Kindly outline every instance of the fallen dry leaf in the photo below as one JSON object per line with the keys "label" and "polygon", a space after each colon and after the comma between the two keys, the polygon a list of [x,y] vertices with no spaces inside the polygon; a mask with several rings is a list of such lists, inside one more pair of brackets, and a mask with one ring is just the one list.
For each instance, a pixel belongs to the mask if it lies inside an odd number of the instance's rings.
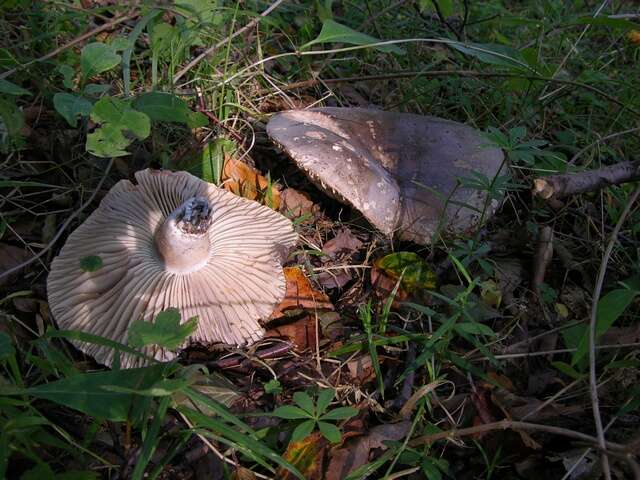
{"label": "fallen dry leaf", "polygon": [[270,318],[275,319],[279,318],[285,315],[284,311],[293,309],[324,310],[334,310],[333,305],[325,293],[315,290],[300,268],[296,267],[285,267],[284,271],[286,282],[286,292],[285,297],[272,314]]}
{"label": "fallen dry leaf", "polygon": [[360,385],[363,385],[375,379],[375,370],[374,370],[371,357],[368,354],[354,358],[348,361],[346,365],[349,371],[352,381]]}
{"label": "fallen dry leaf", "polygon": [[275,210],[279,209],[281,200],[280,196],[280,192],[273,183],[270,184],[269,180],[265,177],[256,169],[240,161],[226,155],[222,176],[222,186],[229,191],[239,196],[253,200],[260,201]]}
{"label": "fallen dry leaf", "polygon": [[[0,243],[0,273],[4,272],[13,268],[30,258],[31,256],[28,252],[21,248],[3,243]],[[6,285],[16,280],[22,274],[22,270],[20,270],[7,277],[0,279],[0,286]]]}
{"label": "fallen dry leaf", "polygon": [[313,203],[306,194],[292,188],[285,188],[280,194],[280,206],[279,211],[290,219],[297,219],[303,217],[303,223],[313,220],[315,216],[319,213],[319,206]]}
{"label": "fallen dry leaf", "polygon": [[316,320],[314,315],[307,315],[302,318],[293,322],[273,327],[266,332],[266,337],[276,337],[288,339],[294,346],[294,350],[299,353],[310,348],[314,348],[316,341]]}
{"label": "fallen dry leaf", "polygon": [[[328,442],[319,432],[315,432],[303,439],[297,442],[290,442],[284,455],[284,459],[294,465],[303,475],[306,480],[320,480],[322,477],[324,457]],[[296,478],[292,473],[280,466],[275,476],[280,480],[292,480]]]}
{"label": "fallen dry leaf", "polygon": [[411,424],[410,420],[396,423],[379,425],[371,428],[367,435],[352,438],[345,442],[342,447],[332,450],[330,462],[325,477],[326,480],[341,480],[345,478],[354,470],[369,462],[372,451],[377,449],[386,450],[387,448],[383,442],[388,441],[398,441],[404,438],[409,431]]}
{"label": "fallen dry leaf", "polygon": [[342,254],[346,253],[351,254],[362,248],[363,242],[357,237],[347,228],[343,228],[337,233],[335,237],[325,242],[321,251],[330,257],[335,258],[338,254]]}

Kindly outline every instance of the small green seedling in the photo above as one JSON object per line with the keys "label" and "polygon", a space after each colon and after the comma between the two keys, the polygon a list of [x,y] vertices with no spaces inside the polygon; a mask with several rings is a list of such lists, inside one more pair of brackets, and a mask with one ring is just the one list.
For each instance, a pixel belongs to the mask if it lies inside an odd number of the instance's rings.
{"label": "small green seedling", "polygon": [[329,405],[336,395],[334,389],[325,389],[320,392],[315,405],[311,397],[305,392],[296,392],[293,397],[294,403],[298,406],[290,405],[278,407],[273,413],[273,415],[283,419],[294,420],[305,420],[294,429],[292,434],[291,441],[295,442],[303,439],[313,432],[317,427],[325,438],[333,443],[338,443],[341,439],[341,431],[330,421],[345,420],[357,415],[358,409],[351,407],[340,407],[328,412],[327,411]]}

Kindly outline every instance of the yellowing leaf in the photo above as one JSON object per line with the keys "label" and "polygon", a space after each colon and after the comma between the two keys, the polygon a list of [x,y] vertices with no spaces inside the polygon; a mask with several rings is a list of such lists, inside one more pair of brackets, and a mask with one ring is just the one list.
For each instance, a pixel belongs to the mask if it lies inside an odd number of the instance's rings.
{"label": "yellowing leaf", "polygon": [[383,271],[394,280],[397,280],[402,274],[401,287],[408,292],[414,292],[420,289],[434,289],[436,286],[436,278],[435,273],[430,270],[428,264],[418,255],[412,252],[397,252],[385,256],[379,259],[375,262],[375,266]]}

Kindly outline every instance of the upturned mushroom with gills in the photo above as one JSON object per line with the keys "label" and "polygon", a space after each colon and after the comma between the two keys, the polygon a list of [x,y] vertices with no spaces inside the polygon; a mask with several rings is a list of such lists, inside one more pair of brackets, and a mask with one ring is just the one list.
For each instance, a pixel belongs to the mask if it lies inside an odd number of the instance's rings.
{"label": "upturned mushroom with gills", "polygon": [[[183,321],[198,316],[198,326],[188,343],[244,345],[258,341],[265,333],[258,320],[267,318],[284,297],[286,284],[281,263],[297,240],[291,221],[269,208],[226,191],[185,172],[143,170],[135,174],[137,185],[123,179],[111,189],[94,212],[71,235],[53,262],[47,283],[49,303],[55,320],[61,329],[80,330],[126,344],[128,328],[134,320],[154,321],[158,313],[170,308],[177,308]],[[74,340],[76,346],[102,364],[112,365],[114,358],[113,349]],[[177,353],[157,346],[146,346],[143,353],[162,361],[172,360]],[[89,256],[99,256],[102,266],[94,271],[83,271],[80,260]],[[120,365],[126,369],[144,364],[138,357],[124,354]]]}
{"label": "upturned mushroom with gills", "polygon": [[487,196],[487,192],[461,184],[459,179],[472,177],[475,172],[491,180],[500,174],[504,161],[503,151],[491,146],[481,133],[466,125],[435,117],[358,108],[327,108],[285,111],[275,115],[267,124],[267,133],[307,175],[313,183],[330,196],[355,208],[375,227],[385,234],[422,244],[430,244],[435,234],[455,234],[465,232],[477,226],[479,219],[491,217],[500,202]]}

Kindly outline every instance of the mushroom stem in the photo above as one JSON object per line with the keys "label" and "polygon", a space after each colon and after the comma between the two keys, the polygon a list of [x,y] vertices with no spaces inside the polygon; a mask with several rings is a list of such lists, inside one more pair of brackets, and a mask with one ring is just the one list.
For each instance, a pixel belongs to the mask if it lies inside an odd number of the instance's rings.
{"label": "mushroom stem", "polygon": [[209,242],[208,229],[211,223],[210,208],[208,200],[203,197],[191,197],[170,214],[156,232],[155,237],[155,245],[158,253],[168,271],[176,273],[187,273],[197,270],[206,264],[209,257]]}

